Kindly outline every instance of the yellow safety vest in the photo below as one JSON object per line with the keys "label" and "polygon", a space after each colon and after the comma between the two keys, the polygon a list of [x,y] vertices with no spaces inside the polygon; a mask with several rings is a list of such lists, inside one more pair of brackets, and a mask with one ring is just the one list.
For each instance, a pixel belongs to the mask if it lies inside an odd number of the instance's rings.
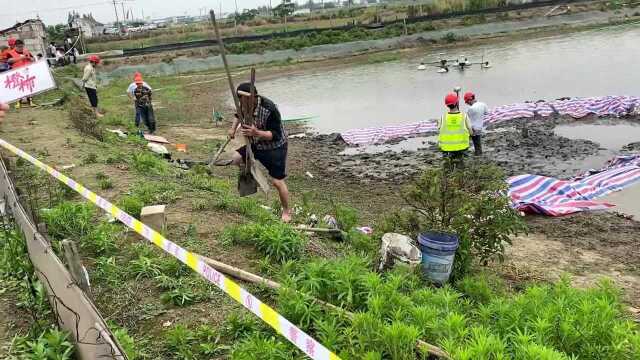
{"label": "yellow safety vest", "polygon": [[438,139],[440,150],[449,152],[469,149],[469,139],[470,135],[465,124],[465,115],[462,113],[447,113],[443,118],[440,126]]}

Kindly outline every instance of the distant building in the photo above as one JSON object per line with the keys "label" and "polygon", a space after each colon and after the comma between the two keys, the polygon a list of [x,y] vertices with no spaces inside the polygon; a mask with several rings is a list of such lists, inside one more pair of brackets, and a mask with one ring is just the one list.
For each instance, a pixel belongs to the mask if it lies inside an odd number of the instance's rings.
{"label": "distant building", "polygon": [[68,21],[69,27],[79,29],[82,31],[84,37],[89,39],[95,37],[102,35],[105,29],[105,25],[95,20],[91,13],[87,14],[80,15],[79,13],[73,12],[69,14]]}
{"label": "distant building", "polygon": [[39,53],[44,55],[47,54],[46,49],[46,39],[47,35],[44,23],[38,19],[30,19],[3,30],[0,30],[0,44],[6,44],[6,41],[11,37],[25,41],[25,46],[34,56]]}

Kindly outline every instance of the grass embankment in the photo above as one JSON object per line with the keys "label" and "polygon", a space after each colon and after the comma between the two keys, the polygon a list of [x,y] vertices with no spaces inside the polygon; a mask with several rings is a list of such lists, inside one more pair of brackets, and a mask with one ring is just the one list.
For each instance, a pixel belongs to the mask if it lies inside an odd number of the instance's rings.
{"label": "grass embankment", "polygon": [[[12,217],[6,213],[2,218],[0,234],[0,294],[3,298],[1,311],[4,318],[0,322],[2,336],[7,336],[6,343],[0,343],[0,354],[5,359],[48,359],[69,360],[73,358],[74,350],[72,344],[69,340],[70,334],[57,328],[56,319],[57,314],[50,308],[49,295],[44,285],[36,276],[36,270],[28,257],[25,238]],[[35,175],[31,173],[19,171],[13,173],[19,183],[27,177]]]}
{"label": "grass embankment", "polygon": [[[415,346],[418,339],[445,348],[455,359],[572,359],[631,359],[640,357],[640,337],[638,326],[628,319],[617,291],[608,281],[593,289],[573,289],[565,279],[557,283],[519,284],[517,288],[508,287],[501,279],[487,274],[476,262],[455,283],[441,288],[431,286],[416,274],[400,268],[383,274],[372,270],[382,230],[445,225],[448,229],[468,230],[465,254],[500,253],[501,245],[492,240],[510,232],[506,219],[512,219],[502,200],[494,202],[495,188],[483,188],[471,193],[453,193],[464,216],[414,217],[398,212],[401,221],[377,222],[372,225],[379,231],[371,238],[352,229],[360,223],[360,214],[332,194],[321,197],[313,192],[296,198],[300,208],[296,220],[305,221],[307,215],[333,213],[349,235],[344,243],[309,237],[279,223],[276,214],[260,205],[276,206],[257,197],[240,198],[235,194],[231,171],[209,175],[203,167],[180,170],[149,152],[137,136],[122,138],[106,132],[102,142],[79,134],[70,124],[66,111],[51,110],[38,126],[60,133],[55,142],[36,154],[46,162],[59,161],[59,156],[76,161],[70,175],[137,217],[142,206],[160,203],[168,204],[168,224],[165,235],[187,249],[273,278],[287,286],[279,293],[249,284],[247,288],[345,359],[414,359],[427,357]],[[197,359],[226,356],[236,359],[295,359],[303,357],[289,343],[182,264],[120,225],[111,223],[92,206],[68,190],[41,212],[55,248],[63,237],[78,240],[92,281],[94,298],[101,313],[119,329],[117,333],[131,359]],[[153,98],[167,108],[156,111],[163,131],[194,123],[207,127],[209,109],[190,109],[201,99],[189,97],[175,78],[150,78],[151,86],[169,88]],[[132,106],[122,94],[129,81],[119,79],[100,91],[102,104],[106,109],[105,126],[132,129]],[[440,185],[429,175],[406,195],[419,208],[429,208],[442,199],[435,195]],[[220,142],[216,140],[194,140],[190,156],[205,155]],[[23,165],[32,175],[44,192],[48,178]],[[314,298],[337,305],[354,314],[323,308]],[[29,139],[23,139],[29,152],[41,140],[36,133]],[[375,217],[384,220],[394,208]],[[482,177],[462,176],[464,181]],[[500,219],[497,226],[489,219]]]}

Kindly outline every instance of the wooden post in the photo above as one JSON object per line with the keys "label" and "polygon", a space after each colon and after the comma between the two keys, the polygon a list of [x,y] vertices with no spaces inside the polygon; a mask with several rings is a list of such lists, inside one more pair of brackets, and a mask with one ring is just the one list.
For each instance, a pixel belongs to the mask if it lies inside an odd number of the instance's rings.
{"label": "wooden post", "polygon": [[69,270],[74,280],[76,285],[82,289],[85,293],[90,294],[90,288],[87,275],[83,265],[82,264],[76,245],[74,241],[65,239],[62,243],[64,251],[64,255],[68,265]]}
{"label": "wooden post", "polygon": [[46,225],[44,222],[41,222],[37,224],[37,230],[48,243],[51,244],[51,242],[48,236]]}

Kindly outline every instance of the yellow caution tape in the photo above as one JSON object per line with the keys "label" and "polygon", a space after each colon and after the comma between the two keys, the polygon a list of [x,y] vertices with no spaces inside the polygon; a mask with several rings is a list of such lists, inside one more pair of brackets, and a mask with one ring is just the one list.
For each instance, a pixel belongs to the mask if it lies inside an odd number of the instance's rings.
{"label": "yellow caution tape", "polygon": [[91,202],[110,214],[148,240],[185,264],[222,290],[273,328],[311,358],[315,360],[341,360],[338,356],[279,314],[272,308],[258,299],[232,280],[202,261],[199,257],[167,239],[162,235],[141,222],[77,182],[31,156],[27,153],[0,138],[0,146],[35,165],[74,190]]}

